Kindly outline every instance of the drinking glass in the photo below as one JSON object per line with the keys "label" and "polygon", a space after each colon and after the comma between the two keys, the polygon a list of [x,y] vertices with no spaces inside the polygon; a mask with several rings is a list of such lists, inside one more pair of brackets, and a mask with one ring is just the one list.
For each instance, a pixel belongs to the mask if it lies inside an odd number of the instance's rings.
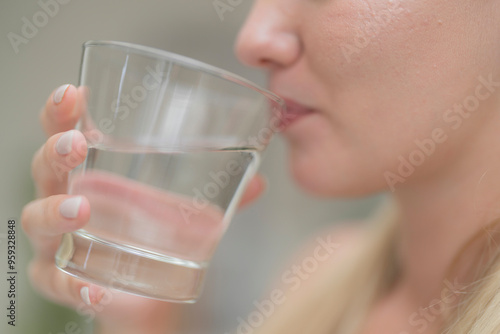
{"label": "drinking glass", "polygon": [[261,154],[275,131],[280,127],[284,104],[279,97],[234,74],[186,57],[147,47],[120,42],[90,41],[84,43],[78,92],[80,96],[82,115],[76,127],[85,135],[88,147],[85,161],[71,172],[68,179],[68,192],[73,195],[83,195],[89,200],[91,209],[90,222],[76,232],[64,234],[56,256],[56,265],[63,271],[78,278],[107,287],[155,299],[178,302],[195,302],[201,293],[205,274],[214,251],[232,217],[247,183],[258,167]]}

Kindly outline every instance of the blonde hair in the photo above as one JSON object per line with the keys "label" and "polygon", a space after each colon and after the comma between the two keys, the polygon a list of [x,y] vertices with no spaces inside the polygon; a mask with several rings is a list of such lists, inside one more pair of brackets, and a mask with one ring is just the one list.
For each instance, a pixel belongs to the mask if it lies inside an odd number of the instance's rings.
{"label": "blonde hair", "polygon": [[475,270],[475,280],[467,286],[464,296],[454,313],[448,319],[447,326],[442,333],[451,334],[465,334],[500,333],[500,247],[496,242],[500,233],[499,227],[500,221],[494,221],[486,228],[470,240],[463,248],[461,253],[457,255],[454,265],[460,260],[461,256],[469,247],[475,243],[482,243],[482,256],[477,263]]}
{"label": "blonde hair", "polygon": [[[353,334],[359,331],[373,303],[390,288],[397,278],[399,273],[398,262],[395,255],[398,210],[393,201],[389,201],[379,210],[367,232],[370,236],[363,245],[331,267],[311,286],[289,294],[285,304],[280,305],[263,326],[255,331],[256,334]],[[460,291],[463,295],[458,306],[446,310],[442,332],[452,334],[500,334],[500,251],[498,245],[489,248],[493,255],[488,257],[489,261],[473,283],[469,285],[465,291]]]}

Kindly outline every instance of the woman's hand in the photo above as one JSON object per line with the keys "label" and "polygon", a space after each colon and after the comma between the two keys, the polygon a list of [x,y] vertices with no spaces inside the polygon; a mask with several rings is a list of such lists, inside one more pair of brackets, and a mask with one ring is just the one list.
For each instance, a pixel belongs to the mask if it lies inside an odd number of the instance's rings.
{"label": "woman's hand", "polygon": [[[89,220],[91,208],[87,199],[81,196],[73,196],[66,194],[68,172],[84,161],[87,151],[86,140],[79,131],[72,130],[84,109],[84,90],[70,85],[64,85],[55,90],[48,99],[41,113],[41,123],[49,138],[46,142],[35,154],[32,164],[32,173],[36,186],[38,198],[25,206],[22,215],[22,226],[33,246],[35,255],[29,265],[29,277],[34,288],[47,298],[58,303],[74,308],[89,321],[95,318],[99,320],[99,333],[165,333],[167,329],[174,330],[179,308],[176,304],[152,300],[114,291],[109,291],[103,288],[80,280],[66,274],[57,269],[54,262],[54,256],[60,242],[62,234],[82,228]],[[241,201],[242,206],[257,198],[266,185],[261,177],[255,177],[250,183]]]}

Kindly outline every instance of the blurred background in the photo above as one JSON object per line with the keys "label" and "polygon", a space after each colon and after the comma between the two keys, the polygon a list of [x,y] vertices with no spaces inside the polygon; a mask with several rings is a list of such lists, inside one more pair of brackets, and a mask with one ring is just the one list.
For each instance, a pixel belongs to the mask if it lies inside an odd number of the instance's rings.
{"label": "blurred background", "polygon": [[[188,56],[234,72],[265,86],[265,73],[240,65],[233,53],[233,43],[253,1],[173,0],[149,0],[143,1],[121,0],[59,0],[51,15],[44,14],[44,5],[58,0],[23,1],[3,0],[0,5],[0,99],[1,103],[0,140],[1,155],[0,220],[0,310],[0,333],[64,333],[67,321],[75,321],[90,334],[91,328],[76,312],[46,301],[34,292],[26,278],[26,267],[32,256],[30,245],[22,233],[19,220],[23,205],[33,199],[34,191],[30,173],[30,163],[33,153],[46,140],[38,122],[39,110],[54,89],[64,83],[77,84],[82,42],[89,40],[115,40],[136,43],[163,49]],[[261,172],[269,179],[269,189],[255,204],[238,213],[233,220],[215,255],[208,275],[204,294],[199,303],[185,306],[186,319],[199,319],[185,322],[181,333],[224,333],[238,327],[238,317],[244,318],[253,308],[253,302],[265,296],[273,279],[279,275],[284,265],[307,238],[338,222],[362,219],[370,214],[382,198],[374,197],[355,201],[314,199],[298,189],[291,179],[286,165],[287,151],[281,138],[275,137],[264,157]],[[8,326],[5,314],[8,301],[7,296],[6,238],[7,222],[11,218],[17,219],[17,250],[18,274],[16,327]],[[23,24],[38,22],[36,30],[23,35]],[[215,5],[225,4],[226,11],[218,14]],[[13,43],[14,34],[21,37]]]}

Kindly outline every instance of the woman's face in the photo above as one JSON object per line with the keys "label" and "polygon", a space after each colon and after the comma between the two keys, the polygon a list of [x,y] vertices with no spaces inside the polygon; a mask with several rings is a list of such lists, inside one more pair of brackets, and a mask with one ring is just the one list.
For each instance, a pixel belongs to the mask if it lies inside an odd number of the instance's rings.
{"label": "woman's face", "polygon": [[241,61],[252,66],[264,67],[269,71],[270,89],[289,101],[291,116],[299,116],[283,131],[290,148],[290,163],[294,177],[307,190],[318,195],[355,196],[405,185],[442,172],[464,153],[463,146],[496,116],[480,111],[497,105],[500,92],[500,0],[257,0],[237,42],[236,51]]}

